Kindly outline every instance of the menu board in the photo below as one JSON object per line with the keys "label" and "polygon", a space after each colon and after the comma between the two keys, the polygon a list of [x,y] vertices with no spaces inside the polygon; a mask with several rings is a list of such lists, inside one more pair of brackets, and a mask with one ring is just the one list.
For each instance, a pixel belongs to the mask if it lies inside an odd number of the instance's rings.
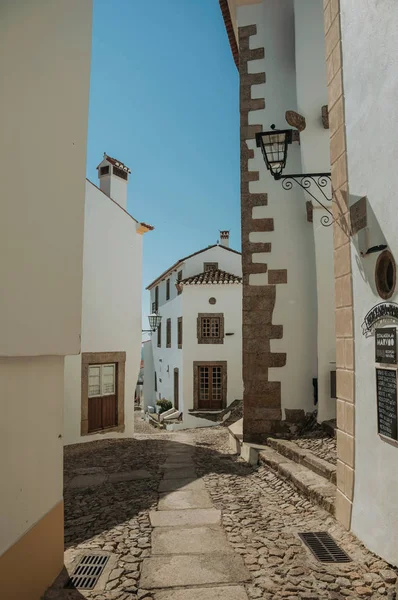
{"label": "menu board", "polygon": [[378,433],[395,440],[398,440],[397,433],[397,370],[393,369],[376,368],[377,403],[378,411]]}
{"label": "menu board", "polygon": [[396,331],[395,326],[390,328],[381,328],[375,330],[375,361],[378,363],[397,364]]}

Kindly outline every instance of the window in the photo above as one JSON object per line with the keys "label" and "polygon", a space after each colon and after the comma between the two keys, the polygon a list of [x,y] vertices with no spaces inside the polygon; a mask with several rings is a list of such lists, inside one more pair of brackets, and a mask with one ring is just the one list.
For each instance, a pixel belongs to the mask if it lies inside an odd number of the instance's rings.
{"label": "window", "polygon": [[154,376],[154,382],[155,392],[157,392],[157,374],[155,371]]}
{"label": "window", "polygon": [[171,348],[171,318],[169,318],[168,320],[167,318],[166,329],[166,346],[167,348]]}
{"label": "window", "polygon": [[109,166],[104,166],[100,168],[100,176],[104,175],[109,174]]}
{"label": "window", "polygon": [[179,317],[178,320],[178,348],[180,349],[182,348],[183,332],[183,324],[182,317]]}
{"label": "window", "polygon": [[107,364],[103,365],[89,365],[88,382],[88,398],[96,397],[100,397],[108,395],[115,395],[115,380],[116,364]]}
{"label": "window", "polygon": [[169,300],[170,298],[170,279],[167,279],[166,284],[166,300]]}
{"label": "window", "polygon": [[125,171],[115,166],[113,166],[113,174],[125,180],[129,179],[128,178],[128,176],[127,171]]}
{"label": "window", "polygon": [[223,313],[203,313],[198,315],[197,324],[197,333],[198,343],[203,344],[207,343],[210,344],[223,343],[224,333],[224,317]]}
{"label": "window", "polygon": [[155,288],[155,300],[154,305],[155,303],[154,311],[152,312],[157,312],[159,307],[159,288],[157,285]]}
{"label": "window", "polygon": [[160,348],[161,348],[161,322],[158,327],[157,334],[157,347]]}
{"label": "window", "polygon": [[[179,272],[178,270],[177,277],[177,282],[181,281],[182,279],[182,270],[180,270]],[[182,292],[182,290],[180,289],[178,289],[178,294],[179,296]]]}
{"label": "window", "polygon": [[216,262],[205,262],[204,265],[204,272],[210,271],[213,270],[217,270],[218,268],[218,263]]}
{"label": "window", "polygon": [[380,297],[384,299],[389,299],[394,293],[396,285],[396,266],[395,261],[390,251],[386,250],[379,255],[376,263],[375,272],[375,278],[377,290]]}

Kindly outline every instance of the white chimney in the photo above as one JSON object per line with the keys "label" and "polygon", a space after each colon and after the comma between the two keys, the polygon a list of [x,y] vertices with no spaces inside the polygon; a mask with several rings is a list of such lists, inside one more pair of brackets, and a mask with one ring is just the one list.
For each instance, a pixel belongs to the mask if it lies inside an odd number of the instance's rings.
{"label": "white chimney", "polygon": [[127,191],[128,177],[131,172],[129,168],[121,162],[111,157],[104,153],[104,157],[101,163],[97,167],[100,186],[99,186],[102,191],[120,205],[123,209],[127,210]]}
{"label": "white chimney", "polygon": [[220,231],[220,244],[225,247],[229,248],[229,238],[230,234],[229,230],[224,230]]}

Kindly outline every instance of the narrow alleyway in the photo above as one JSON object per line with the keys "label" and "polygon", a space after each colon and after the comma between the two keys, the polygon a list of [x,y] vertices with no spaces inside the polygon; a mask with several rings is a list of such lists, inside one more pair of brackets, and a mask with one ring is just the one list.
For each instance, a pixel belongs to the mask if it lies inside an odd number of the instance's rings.
{"label": "narrow alleyway", "polygon": [[[46,595],[45,599],[142,600],[255,600],[341,600],[345,598],[393,599],[397,572],[370,553],[350,534],[344,531],[328,513],[313,505],[287,483],[281,480],[265,467],[253,468],[230,454],[226,429],[217,427],[178,433],[141,433],[134,440],[103,441],[65,448],[65,564],[70,574],[78,557],[85,553],[105,553],[110,556],[107,567],[93,591],[64,589],[68,576],[66,569]],[[298,537],[298,532],[328,531],[353,560],[346,564],[325,564],[317,562]]]}

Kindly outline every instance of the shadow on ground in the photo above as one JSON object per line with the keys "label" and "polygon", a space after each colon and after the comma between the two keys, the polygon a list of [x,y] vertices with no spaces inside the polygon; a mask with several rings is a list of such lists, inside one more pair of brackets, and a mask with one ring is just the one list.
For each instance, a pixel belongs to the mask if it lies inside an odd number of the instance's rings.
{"label": "shadow on ground", "polygon": [[[167,453],[175,453],[181,456],[192,451],[192,445],[171,440],[153,439],[110,440],[69,447],[65,448],[65,549],[80,544],[119,526],[146,511],[156,509],[158,500],[158,487],[163,475],[162,466]],[[224,454],[212,448],[212,444],[207,443],[195,446],[194,457],[197,469],[197,475],[201,477],[209,473],[229,473],[243,477],[252,472],[251,468],[231,454]],[[116,473],[126,473],[137,470],[145,470],[150,474],[150,478],[115,483],[107,482],[92,487],[73,489],[67,487],[72,479],[83,472],[99,472],[109,475]],[[175,478],[175,490],[182,488],[193,476],[182,471]]]}

